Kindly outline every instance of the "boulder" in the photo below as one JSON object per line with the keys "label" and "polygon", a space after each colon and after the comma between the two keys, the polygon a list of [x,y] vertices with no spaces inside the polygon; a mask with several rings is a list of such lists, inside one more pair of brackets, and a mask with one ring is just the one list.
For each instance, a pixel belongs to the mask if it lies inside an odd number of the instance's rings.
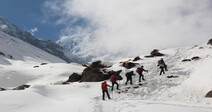
{"label": "boulder", "polygon": [[69,84],[69,82],[65,81],[60,84],[65,85]]}
{"label": "boulder", "polygon": [[81,78],[80,82],[96,82],[106,80],[110,78],[112,74],[113,75],[118,75],[120,74],[122,70],[116,71],[108,71],[105,69],[109,67],[103,64],[102,63],[101,61],[97,61],[95,62],[94,62],[89,66],[85,68],[82,74],[82,80]]}
{"label": "boulder", "polygon": [[111,75],[110,75],[107,73],[103,72],[102,68],[103,69],[108,67],[104,65],[100,62],[102,61],[95,61],[97,62],[93,62],[91,65],[84,69],[83,73],[82,74],[82,80],[81,78],[80,82],[96,82],[105,80],[109,79]]}
{"label": "boulder", "polygon": [[130,69],[136,66],[138,64],[136,63],[129,62],[125,62],[121,65],[124,67],[128,69]]}
{"label": "boulder", "polygon": [[199,49],[204,49],[204,47],[199,47]]}
{"label": "boulder", "polygon": [[167,76],[167,78],[180,78],[177,76],[169,75],[171,76]]}
{"label": "boulder", "polygon": [[6,89],[0,87],[0,91],[6,91]]}
{"label": "boulder", "polygon": [[199,60],[201,58],[197,56],[190,58],[193,60]]}
{"label": "boulder", "polygon": [[182,60],[182,62],[192,61],[190,60],[192,59],[186,59]]}
{"label": "boulder", "polygon": [[5,55],[4,53],[0,51],[0,55],[6,56]]}
{"label": "boulder", "polygon": [[38,68],[40,66],[35,66],[32,68]]}
{"label": "boulder", "polygon": [[212,91],[209,91],[206,95],[205,97],[212,98]]}
{"label": "boulder", "polygon": [[23,90],[30,87],[30,85],[23,84],[23,85],[17,87],[12,90]]}
{"label": "boulder", "polygon": [[11,55],[6,55],[11,59],[13,59],[13,56]]}
{"label": "boulder", "polygon": [[150,54],[153,56],[164,56],[164,54],[160,53],[158,49],[154,49]]}
{"label": "boulder", "polygon": [[41,65],[47,65],[47,63],[41,63]]}
{"label": "boulder", "polygon": [[148,58],[153,57],[164,56],[164,54],[160,53],[158,49],[154,49],[150,54],[150,55],[144,57]]}
{"label": "boulder", "polygon": [[212,45],[212,39],[210,39],[207,44],[208,45]]}
{"label": "boulder", "polygon": [[82,75],[76,74],[78,73],[74,73],[68,77],[70,78],[65,82],[73,82],[80,81],[82,79]]}
{"label": "boulder", "polygon": [[137,57],[134,58],[133,61],[137,61],[141,59],[138,55]]}

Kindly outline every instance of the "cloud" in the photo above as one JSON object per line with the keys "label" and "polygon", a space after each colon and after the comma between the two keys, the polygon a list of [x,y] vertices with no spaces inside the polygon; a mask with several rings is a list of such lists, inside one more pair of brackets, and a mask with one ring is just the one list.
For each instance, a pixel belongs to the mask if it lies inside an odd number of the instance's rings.
{"label": "cloud", "polygon": [[35,27],[35,28],[30,29],[29,31],[33,36],[35,32],[38,32],[38,28]]}
{"label": "cloud", "polygon": [[88,32],[93,32],[97,39],[90,44],[95,48],[91,52],[98,56],[103,56],[106,54],[110,56],[118,57],[122,55],[123,57],[138,55],[142,53],[146,53],[155,48],[180,47],[193,45],[198,44],[203,44],[211,37],[212,33],[212,4],[212,0],[196,0],[195,2],[191,0],[122,0],[91,0],[87,1],[83,0],[62,0],[58,2],[57,0],[53,0],[45,3],[46,8],[50,9],[53,13],[59,17],[57,24],[65,24],[64,31],[63,29],[65,35],[72,35],[75,30],[75,34],[76,33],[81,33],[76,31],[74,26],[77,22],[84,21],[79,25],[75,25],[75,26],[80,27],[80,31],[84,30]]}

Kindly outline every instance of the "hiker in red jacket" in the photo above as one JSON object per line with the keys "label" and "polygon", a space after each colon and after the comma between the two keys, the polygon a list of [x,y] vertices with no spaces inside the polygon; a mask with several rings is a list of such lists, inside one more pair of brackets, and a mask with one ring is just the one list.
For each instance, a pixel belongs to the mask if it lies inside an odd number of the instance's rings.
{"label": "hiker in red jacket", "polygon": [[165,71],[169,71],[167,70],[167,66],[162,57],[158,62],[158,66],[161,67],[165,68]]}
{"label": "hiker in red jacket", "polygon": [[121,90],[119,88],[119,84],[117,83],[118,77],[117,75],[112,75],[110,78],[111,83],[112,81],[112,87],[111,91],[113,91],[113,88],[116,83],[117,86],[117,90]]}
{"label": "hiker in red jacket", "polygon": [[108,85],[106,81],[104,81],[101,86],[103,95],[103,97],[102,97],[104,101],[105,99],[105,92],[107,95],[109,100],[110,98],[110,96],[108,92],[108,87],[112,87],[109,85]]}
{"label": "hiker in red jacket", "polygon": [[145,81],[143,73],[143,71],[148,72],[148,70],[145,70],[143,67],[143,66],[139,67],[138,67],[136,71],[139,75],[139,82],[141,82],[141,78],[142,76],[142,80]]}

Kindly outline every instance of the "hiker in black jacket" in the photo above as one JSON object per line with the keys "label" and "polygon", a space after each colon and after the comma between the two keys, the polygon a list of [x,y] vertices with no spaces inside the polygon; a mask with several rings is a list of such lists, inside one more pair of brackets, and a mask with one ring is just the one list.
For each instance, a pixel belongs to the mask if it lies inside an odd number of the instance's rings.
{"label": "hiker in black jacket", "polygon": [[133,84],[132,81],[132,75],[136,75],[133,73],[133,71],[129,72],[128,72],[124,75],[126,75],[127,80],[125,84],[126,86],[128,82],[129,80],[131,85]]}

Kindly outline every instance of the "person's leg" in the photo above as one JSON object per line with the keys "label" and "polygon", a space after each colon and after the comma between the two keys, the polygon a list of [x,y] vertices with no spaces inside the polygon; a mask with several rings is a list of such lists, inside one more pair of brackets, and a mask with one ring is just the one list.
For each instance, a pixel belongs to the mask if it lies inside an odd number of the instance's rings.
{"label": "person's leg", "polygon": [[161,75],[163,71],[161,67],[160,75]]}
{"label": "person's leg", "polygon": [[110,98],[110,96],[107,89],[106,91],[105,91],[108,97],[109,100]]}
{"label": "person's leg", "polygon": [[145,81],[144,76],[142,73],[141,77],[142,75],[142,80]]}
{"label": "person's leg", "polygon": [[115,82],[112,82],[111,92],[112,90],[113,92],[113,89]]}
{"label": "person's leg", "polygon": [[127,78],[127,80],[125,84],[126,86],[129,80],[128,76]]}
{"label": "person's leg", "polygon": [[130,81],[131,86],[133,84],[132,81],[132,77],[130,77],[129,79]]}
{"label": "person's leg", "polygon": [[165,69],[165,71],[168,71],[167,66],[168,65],[164,65]]}
{"label": "person's leg", "polygon": [[139,73],[139,82],[141,82],[141,75]]}
{"label": "person's leg", "polygon": [[119,90],[119,85],[116,81],[115,83],[117,86],[117,90]]}
{"label": "person's leg", "polygon": [[162,71],[164,75],[165,73],[164,69],[163,68]]}
{"label": "person's leg", "polygon": [[102,98],[104,101],[105,99],[105,92],[106,91],[102,90],[103,95]]}

